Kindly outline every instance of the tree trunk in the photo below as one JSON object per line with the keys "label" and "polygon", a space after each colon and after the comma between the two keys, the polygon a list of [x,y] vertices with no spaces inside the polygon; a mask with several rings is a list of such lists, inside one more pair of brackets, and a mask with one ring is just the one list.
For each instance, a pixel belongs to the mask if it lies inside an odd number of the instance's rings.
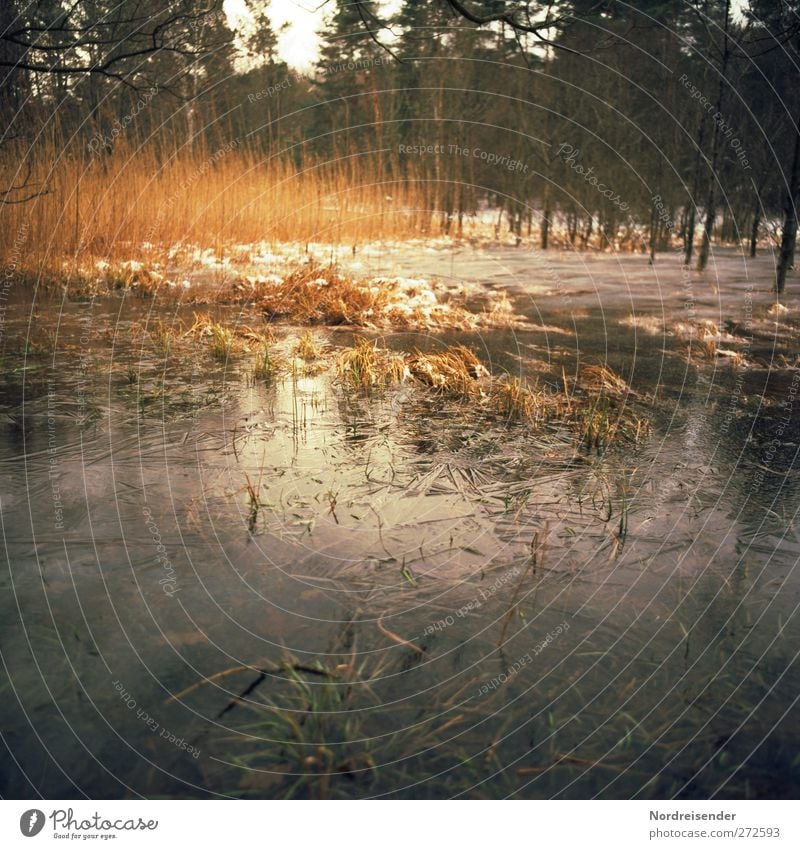
{"label": "tree trunk", "polygon": [[656,257],[658,234],[658,221],[655,200],[651,204],[651,210],[649,232],[649,263],[650,265],[654,264]]}
{"label": "tree trunk", "polygon": [[[671,227],[667,222],[662,221],[658,234],[659,238],[658,249],[664,252],[669,250],[671,244],[671,240],[674,223]],[[676,211],[671,206],[668,211],[669,222],[674,222]]]}
{"label": "tree trunk", "polygon": [[697,203],[697,197],[699,189],[702,148],[705,142],[706,120],[706,113],[703,113],[698,132],[698,145],[696,150],[691,195],[689,199],[688,212],[684,224],[684,265],[690,265],[692,261],[696,223]]}
{"label": "tree trunk", "polygon": [[594,218],[591,214],[588,217],[586,226],[585,230],[581,233],[581,249],[585,250],[587,247],[592,234]]}
{"label": "tree trunk", "polygon": [[501,199],[501,201],[498,212],[498,217],[495,226],[495,239],[499,239],[500,233],[500,229],[502,224],[502,220],[504,209],[504,203]]}
{"label": "tree trunk", "polygon": [[760,199],[757,195],[753,214],[753,218],[751,230],[749,255],[752,259],[756,257],[758,234],[761,216],[761,208]]}
{"label": "tree trunk", "polygon": [[606,215],[601,228],[602,235],[605,242],[605,246],[604,250],[607,248],[613,248],[618,228],[616,217],[612,212],[608,212]]}
{"label": "tree trunk", "polygon": [[795,122],[795,142],[791,169],[789,191],[786,198],[783,230],[776,279],[776,293],[781,294],[784,290],[787,273],[793,267],[798,221],[797,205],[798,201],[798,190],[800,182],[800,114]]}
{"label": "tree trunk", "polygon": [[543,199],[543,210],[540,235],[541,247],[542,250],[547,250],[549,241],[550,215],[549,185],[546,184]]}
{"label": "tree trunk", "polygon": [[689,205],[689,209],[685,226],[684,245],[684,265],[691,265],[694,243],[694,236],[696,224],[696,209],[694,205],[694,200],[692,199]]}
{"label": "tree trunk", "polygon": [[[715,121],[712,137],[711,164],[709,179],[709,188],[706,202],[704,227],[700,251],[698,258],[697,269],[702,272],[707,266],[710,250],[711,238],[716,217],[716,194],[717,164],[719,155],[720,139],[720,127],[719,122]],[[729,39],[730,11],[731,1],[726,0],[723,36],[723,50],[720,71],[720,80],[716,105],[716,114],[721,116],[725,89],[727,68],[730,55]]]}
{"label": "tree trunk", "polygon": [[573,248],[576,242],[578,222],[578,213],[576,209],[573,209],[570,215],[568,227],[570,244]]}

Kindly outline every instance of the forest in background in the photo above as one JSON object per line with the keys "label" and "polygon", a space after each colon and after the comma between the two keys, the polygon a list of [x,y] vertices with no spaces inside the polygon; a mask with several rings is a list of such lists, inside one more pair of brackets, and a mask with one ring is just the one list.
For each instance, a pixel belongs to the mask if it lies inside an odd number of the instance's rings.
{"label": "forest in background", "polygon": [[417,234],[464,236],[477,215],[495,221],[495,236],[506,234],[544,249],[553,246],[682,252],[683,260],[705,268],[712,243],[737,244],[755,253],[760,239],[778,246],[778,290],[794,262],[800,156],[798,63],[800,3],[782,0],[646,0],[635,4],[573,0],[546,5],[407,0],[388,18],[380,3],[330,1],[320,54],[312,73],[302,74],[281,61],[267,3],[249,0],[250,23],[234,33],[220,1],[38,2],[11,1],[0,8],[0,231],[6,256],[50,272],[72,257],[139,254],[143,250],[165,251],[178,241],[218,248],[258,240],[345,242]]}

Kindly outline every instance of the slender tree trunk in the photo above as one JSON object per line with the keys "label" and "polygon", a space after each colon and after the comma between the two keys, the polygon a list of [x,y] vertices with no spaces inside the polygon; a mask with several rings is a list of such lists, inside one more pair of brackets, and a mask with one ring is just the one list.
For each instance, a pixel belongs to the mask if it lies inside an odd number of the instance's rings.
{"label": "slender tree trunk", "polygon": [[685,224],[684,247],[684,265],[691,265],[694,244],[694,236],[696,225],[696,211],[693,199],[688,206],[690,206]]}
{"label": "slender tree trunk", "polygon": [[[662,221],[658,233],[659,238],[658,245],[659,250],[664,251],[669,250],[670,246],[671,237],[673,230],[667,223]],[[669,218],[669,222],[673,222],[674,225],[676,211],[671,206],[668,212]]]}
{"label": "slender tree trunk", "polygon": [[702,271],[707,267],[713,230],[716,219],[716,201],[715,192],[716,170],[718,146],[718,133],[715,125],[712,146],[712,155],[709,179],[709,186],[705,210],[705,219],[697,265],[697,270]]}
{"label": "slender tree trunk", "polygon": [[504,210],[504,205],[503,201],[501,201],[498,212],[498,217],[495,226],[495,239],[499,239],[500,234],[500,230],[502,223],[502,218]]}
{"label": "slender tree trunk", "polygon": [[515,225],[514,229],[516,246],[519,247],[522,241],[522,235],[523,211],[518,204],[516,212]]}
{"label": "slender tree trunk", "polygon": [[615,215],[611,212],[606,215],[601,230],[605,243],[605,247],[608,248],[613,247],[617,232],[618,227]]}
{"label": "slender tree trunk", "polygon": [[795,122],[795,142],[791,169],[789,191],[786,198],[783,230],[776,279],[776,292],[780,294],[784,291],[787,273],[793,267],[798,223],[798,216],[797,205],[799,200],[798,193],[800,186],[800,114]]}
{"label": "slender tree trunk", "polygon": [[689,199],[688,212],[685,220],[684,241],[684,265],[690,265],[692,261],[696,223],[697,201],[699,190],[702,148],[705,142],[706,122],[706,113],[701,119],[698,135],[698,145],[696,150],[691,195]]}
{"label": "slender tree trunk", "polygon": [[[704,229],[697,266],[699,272],[707,267],[710,250],[711,239],[716,218],[716,192],[717,164],[719,155],[720,139],[719,122],[715,121],[712,137],[711,164],[709,179],[709,188],[706,203]],[[716,104],[716,114],[721,116],[725,91],[727,68],[730,56],[729,40],[730,8],[731,4],[730,0],[726,0],[723,36],[723,50],[720,71],[720,79]]]}
{"label": "slender tree trunk", "polygon": [[687,228],[688,218],[688,206],[684,206],[681,211],[680,227],[679,232],[679,237],[685,249]]}
{"label": "slender tree trunk", "polygon": [[549,242],[550,214],[549,186],[546,183],[543,199],[543,211],[540,236],[541,246],[541,250],[547,250]]}
{"label": "slender tree trunk", "polygon": [[649,232],[649,263],[650,265],[654,264],[656,257],[658,234],[658,221],[655,204],[654,200],[651,204],[651,210]]}
{"label": "slender tree trunk", "polygon": [[761,217],[761,207],[760,200],[757,195],[753,213],[753,217],[751,229],[749,256],[752,258],[756,258],[758,235]]}
{"label": "slender tree trunk", "polygon": [[588,217],[586,227],[581,236],[581,249],[586,249],[589,243],[592,234],[594,218],[591,214]]}

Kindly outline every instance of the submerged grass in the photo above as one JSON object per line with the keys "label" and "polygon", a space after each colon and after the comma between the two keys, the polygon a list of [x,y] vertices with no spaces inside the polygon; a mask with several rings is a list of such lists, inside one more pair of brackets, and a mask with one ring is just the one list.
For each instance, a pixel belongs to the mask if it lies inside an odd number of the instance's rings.
{"label": "submerged grass", "polygon": [[44,357],[53,355],[56,351],[57,345],[57,340],[56,335],[50,328],[42,328],[32,332],[24,341],[21,352],[30,357]]}
{"label": "submerged grass", "polygon": [[[267,781],[279,798],[327,798],[340,795],[343,781],[351,793],[353,784],[371,784],[376,766],[374,743],[362,728],[364,703],[377,703],[370,692],[369,677],[345,663],[333,669],[321,666],[317,674],[298,669],[294,663],[283,663],[284,685],[280,694],[267,696],[262,705],[248,705],[249,712],[256,715],[255,720],[245,724],[240,730],[258,739],[248,745],[247,751],[233,753],[232,762],[251,771],[242,782],[245,795]],[[238,737],[229,741],[234,745],[242,739]],[[356,700],[360,703],[360,709],[354,709]]]}
{"label": "submerged grass", "polygon": [[[458,704],[458,692],[431,710],[420,711],[418,706],[401,703],[388,707],[379,691],[389,668],[385,653],[379,660],[360,658],[354,649],[351,654],[312,663],[301,663],[291,656],[265,670],[251,670],[258,675],[222,712],[233,720],[239,716],[235,735],[220,737],[214,743],[225,750],[225,760],[237,769],[238,787],[233,791],[236,795],[278,798],[349,798],[416,785],[422,780],[435,779],[437,793],[453,781],[470,784],[476,774],[453,734],[476,712]],[[230,671],[241,674],[242,667]]]}
{"label": "submerged grass", "polygon": [[650,431],[649,419],[633,410],[632,403],[640,397],[622,378],[605,366],[588,366],[583,369],[576,385],[569,388],[564,378],[563,389],[530,384],[516,376],[492,376],[473,351],[462,345],[455,345],[435,353],[395,353],[381,349],[377,342],[359,339],[354,346],[341,352],[338,359],[338,371],[341,378],[352,387],[366,391],[373,387],[408,382],[443,399],[463,403],[485,417],[523,424],[529,428],[538,429],[547,425],[570,427],[578,433],[580,443],[588,450],[600,450],[618,441],[637,441]]}
{"label": "submerged grass", "polygon": [[268,344],[264,344],[257,352],[255,362],[253,368],[253,377],[259,380],[268,382],[274,378],[277,364],[271,352]]}

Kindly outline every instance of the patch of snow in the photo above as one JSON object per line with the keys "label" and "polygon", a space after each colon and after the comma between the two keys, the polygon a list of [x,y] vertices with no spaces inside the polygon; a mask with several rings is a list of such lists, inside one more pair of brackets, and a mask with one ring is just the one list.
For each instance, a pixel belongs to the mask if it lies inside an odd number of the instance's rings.
{"label": "patch of snow", "polygon": [[664,325],[663,320],[655,316],[647,315],[631,315],[619,320],[620,325],[639,329],[651,335],[658,335],[664,332]]}

